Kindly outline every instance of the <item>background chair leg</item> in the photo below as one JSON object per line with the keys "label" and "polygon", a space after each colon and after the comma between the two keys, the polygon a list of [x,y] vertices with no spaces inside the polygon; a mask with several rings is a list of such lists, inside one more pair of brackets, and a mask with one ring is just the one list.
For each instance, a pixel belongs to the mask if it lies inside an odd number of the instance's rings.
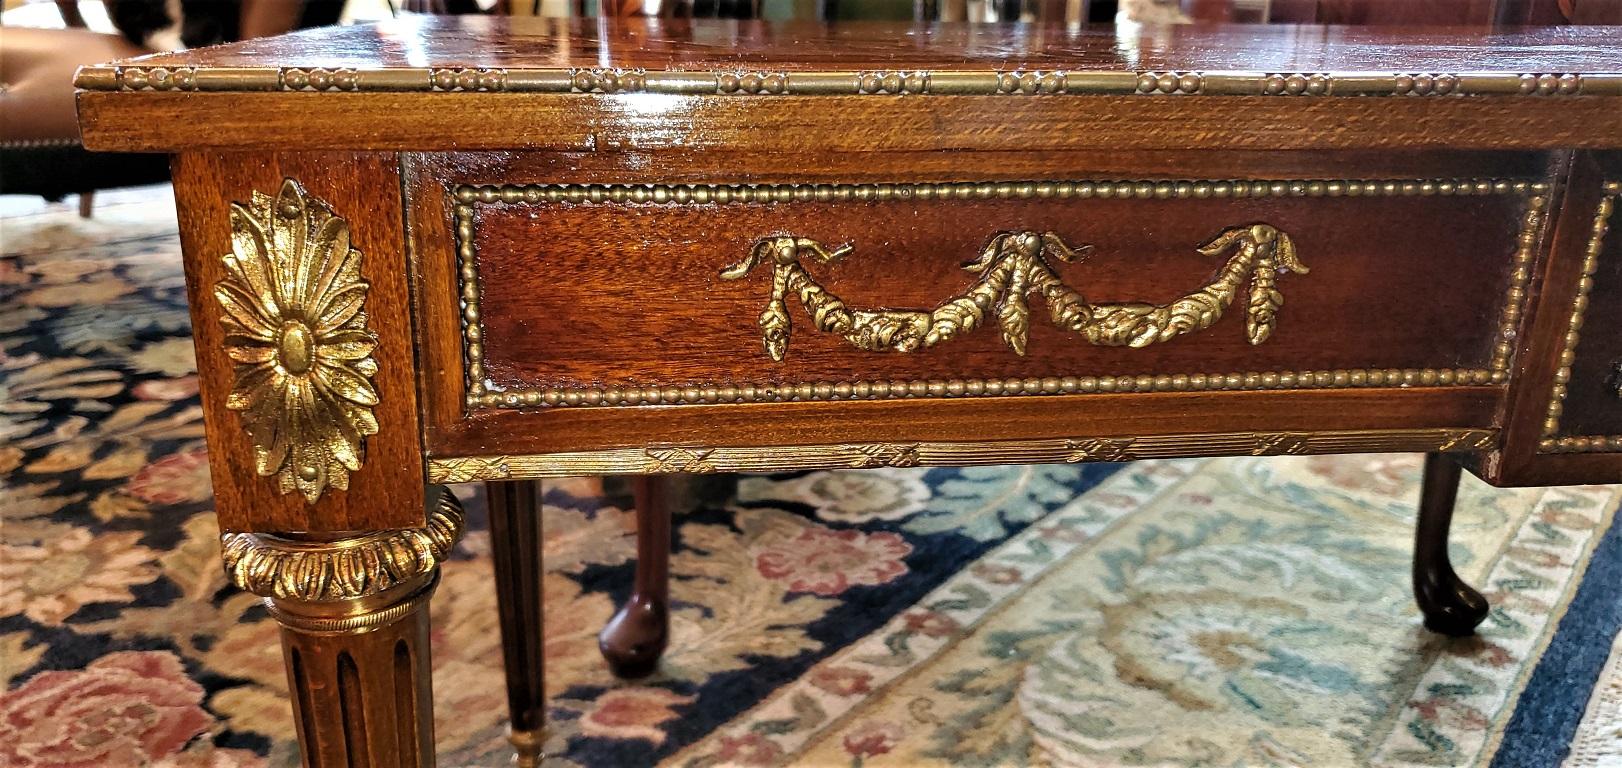
{"label": "background chair leg", "polygon": [[86,191],[79,194],[78,199],[78,207],[79,217],[87,219],[92,218],[94,206],[94,191]]}
{"label": "background chair leg", "polygon": [[1435,632],[1453,636],[1468,636],[1484,620],[1490,608],[1486,599],[1457,576],[1450,562],[1447,550],[1449,530],[1461,474],[1460,466],[1442,453],[1431,453],[1426,456],[1418,518],[1412,576],[1414,595],[1423,614],[1425,627]]}
{"label": "background chair leg", "polygon": [[525,768],[538,767],[545,739],[546,707],[544,680],[543,575],[543,542],[541,512],[541,483],[537,481],[486,482],[492,555],[496,580],[499,616],[510,718],[509,739],[517,753],[517,765]]}
{"label": "background chair leg", "polygon": [[667,476],[639,476],[633,479],[637,524],[637,561],[632,595],[599,634],[599,646],[614,675],[624,678],[643,677],[653,672],[668,641],[669,611],[669,562],[671,543],[671,509],[673,479]]}

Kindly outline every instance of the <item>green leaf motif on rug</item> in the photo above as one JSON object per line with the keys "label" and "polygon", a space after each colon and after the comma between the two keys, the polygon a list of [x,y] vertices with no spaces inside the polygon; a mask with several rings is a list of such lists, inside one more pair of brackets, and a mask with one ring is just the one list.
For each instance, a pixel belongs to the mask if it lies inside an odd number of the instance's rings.
{"label": "green leaf motif on rug", "polygon": [[1038,520],[1075,498],[1072,489],[1081,476],[1083,469],[1075,465],[1023,466],[1016,470],[1003,467],[969,467],[958,470],[956,476],[940,483],[924,510],[914,516],[902,527],[915,535],[955,532],[979,541],[991,541],[1003,538],[1021,525]]}

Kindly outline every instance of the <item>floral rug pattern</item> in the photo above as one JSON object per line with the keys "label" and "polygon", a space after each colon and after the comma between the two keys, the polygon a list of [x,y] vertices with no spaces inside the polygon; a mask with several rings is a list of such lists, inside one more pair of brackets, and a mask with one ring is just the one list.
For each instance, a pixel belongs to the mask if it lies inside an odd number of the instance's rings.
{"label": "floral rug pattern", "polygon": [[[554,765],[1074,766],[1485,765],[1622,495],[1622,487],[1496,490],[1467,479],[1455,525],[1454,562],[1495,604],[1479,638],[1452,642],[1422,632],[1406,586],[1419,466],[1418,456],[1347,456],[791,474],[691,480],[675,528],[673,640],[658,673],[643,681],[615,681],[598,656],[594,636],[630,589],[634,526],[623,486],[585,478],[548,484],[545,496],[547,677]],[[52,213],[2,219],[0,238],[0,750],[1,766],[289,766],[298,764],[276,629],[257,600],[227,587],[219,559],[171,203],[152,191],[103,207],[92,222]],[[506,766],[502,679],[488,540],[476,487],[463,486],[471,530],[444,569],[432,611],[437,735],[442,766]]]}

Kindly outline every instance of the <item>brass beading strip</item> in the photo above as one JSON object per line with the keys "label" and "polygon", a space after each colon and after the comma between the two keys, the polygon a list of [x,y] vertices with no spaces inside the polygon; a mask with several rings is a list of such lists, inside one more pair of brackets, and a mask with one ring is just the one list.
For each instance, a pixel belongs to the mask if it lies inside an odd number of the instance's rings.
{"label": "brass beading strip", "polygon": [[739,472],[890,467],[960,466],[1029,463],[1064,463],[1226,455],[1280,455],[1365,452],[1480,451],[1495,446],[1499,431],[1492,429],[1428,429],[1301,432],[1235,432],[1087,438],[957,442],[873,443],[764,447],[670,446],[540,454],[433,458],[428,463],[429,481],[443,483],[587,475]]}
{"label": "brass beading strip", "polygon": [[1539,451],[1557,453],[1622,451],[1622,435],[1591,435],[1557,436],[1581,327],[1608,230],[1608,224],[1618,197],[1622,195],[1622,182],[1610,181],[1602,184],[1602,195],[1596,207],[1575,296],[1572,303],[1561,355],[1551,391],[1547,413],[1538,447]]}
{"label": "brass beading strip", "polygon": [[137,66],[81,66],[73,82],[80,89],[102,91],[242,91],[505,93],[731,95],[1194,95],[1293,96],[1531,96],[1622,95],[1622,73],[1325,72],[1088,70],[1000,70],[666,71],[635,68],[569,68],[403,67],[374,68]]}
{"label": "brass beading strip", "polygon": [[[453,190],[466,380],[465,404],[468,409],[555,406],[607,406],[1077,394],[1106,393],[1493,385],[1507,382],[1510,357],[1546,205],[1547,182],[1500,179],[1447,179],[1441,180],[1074,181],[740,185],[663,184],[463,185]],[[1479,195],[1526,194],[1509,286],[1488,368],[1357,369],[1156,374],[985,379],[824,381],[787,385],[719,384],[672,386],[543,387],[494,391],[486,381],[473,213],[477,204],[561,202],[588,203],[720,204],[909,199],[987,199],[1110,198],[1139,199]]]}

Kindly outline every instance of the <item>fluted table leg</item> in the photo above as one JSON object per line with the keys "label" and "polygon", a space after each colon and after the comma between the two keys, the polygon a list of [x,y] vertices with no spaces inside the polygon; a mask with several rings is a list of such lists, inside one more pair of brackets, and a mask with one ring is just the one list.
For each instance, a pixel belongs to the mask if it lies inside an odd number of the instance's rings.
{"label": "fluted table leg", "polygon": [[493,564],[496,578],[499,615],[510,717],[509,738],[517,753],[517,765],[527,768],[539,765],[545,739],[546,705],[544,685],[543,548],[540,481],[507,481],[486,483]]}
{"label": "fluted table leg", "polygon": [[234,533],[222,537],[227,572],[239,587],[262,596],[282,631],[282,643],[303,761],[310,768],[394,768],[434,765],[434,745],[428,603],[438,581],[438,568],[463,530],[462,508],[447,491],[431,489],[429,526],[419,529],[368,532],[331,536],[307,536]]}

